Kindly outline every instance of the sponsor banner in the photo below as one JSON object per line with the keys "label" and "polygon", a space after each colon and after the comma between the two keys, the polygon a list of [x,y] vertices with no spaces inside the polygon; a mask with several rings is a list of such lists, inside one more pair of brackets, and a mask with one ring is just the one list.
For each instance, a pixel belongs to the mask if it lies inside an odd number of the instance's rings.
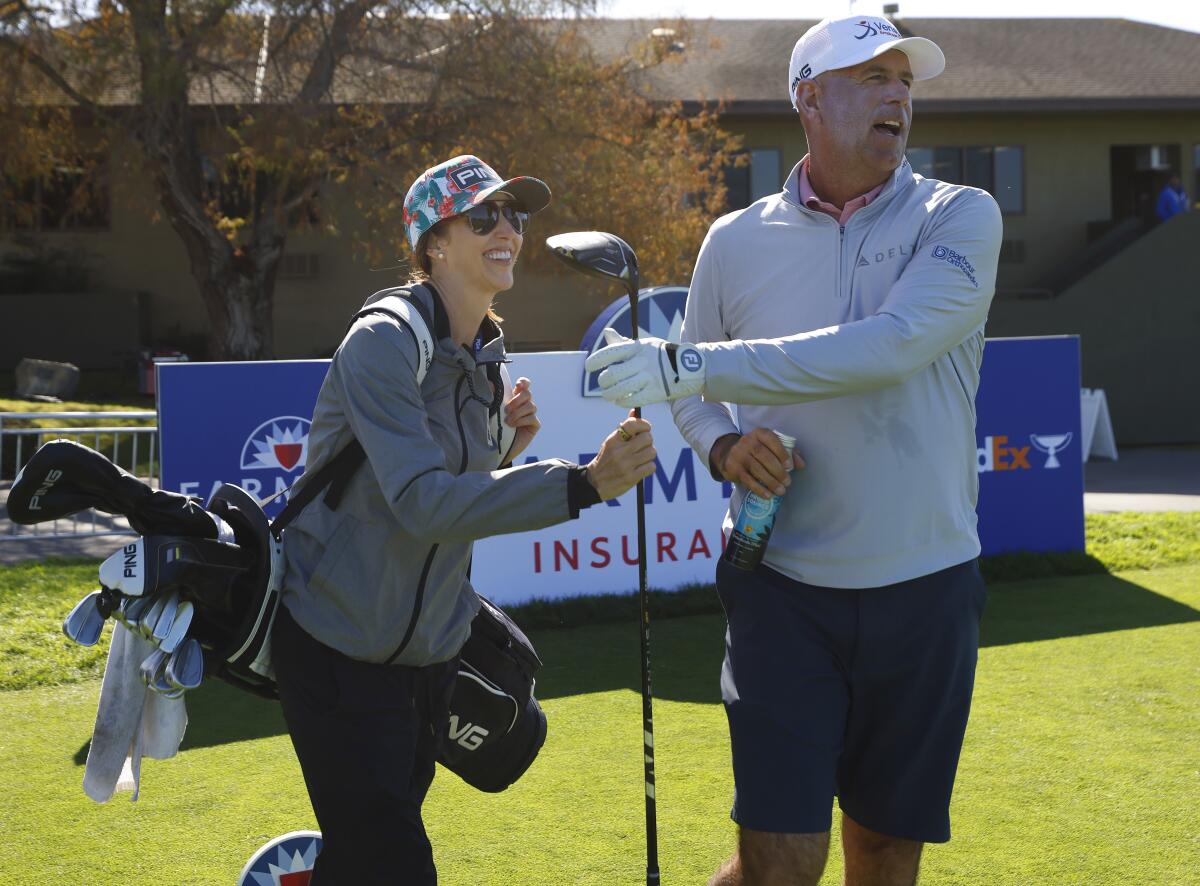
{"label": "sponsor banner", "polygon": [[[1079,449],[1079,350],[1076,338],[991,340],[987,344],[977,414],[980,531],[985,554],[1016,550],[1081,550],[1083,546],[1082,465]],[[298,477],[306,455],[308,423],[328,361],[290,361],[235,364],[171,364],[158,367],[163,488],[208,497],[221,482],[235,482],[261,498],[286,488]],[[615,501],[592,506],[576,520],[535,532],[496,536],[476,542],[472,580],[479,591],[502,605],[528,600],[631,590],[638,584],[635,491]],[[659,465],[646,487],[648,578],[652,587],[675,588],[689,582],[710,582],[724,541],[720,530],[731,488],[715,481],[677,431],[665,404],[643,410],[653,424]],[[510,372],[530,377],[544,427],[519,463],[557,457],[587,463],[625,413],[598,397],[580,396],[586,351],[514,355]],[[282,496],[268,510],[274,515],[282,506]]]}
{"label": "sponsor banner", "polygon": [[[158,415],[160,435],[161,481],[164,489],[198,496],[207,501],[219,485],[230,481],[261,500],[289,487],[301,474],[305,463],[309,428],[316,397],[330,362],[325,360],[214,363],[175,363],[158,365]],[[266,508],[269,516],[277,515],[287,497],[282,496]]]}
{"label": "sponsor banner", "polygon": [[977,467],[980,485],[978,508],[980,538],[984,555],[1018,551],[1067,551],[1084,549],[1083,468],[1080,426],[1080,345],[1076,336],[987,340],[977,404]]}
{"label": "sponsor banner", "polygon": [[311,880],[315,863],[323,845],[322,834],[316,831],[295,831],[272,839],[262,846],[245,865],[237,881],[237,886],[308,886]]}
{"label": "sponsor banner", "polygon": [[[688,287],[679,285],[665,285],[641,290],[638,299],[638,317],[639,337],[655,337],[678,343],[682,330]],[[629,297],[621,296],[604,309],[595,319],[584,334],[579,348],[587,357],[606,345],[601,333],[608,326],[626,337],[632,337],[632,321]],[[600,370],[590,373],[583,373],[582,393],[584,397],[601,397],[598,381]]]}

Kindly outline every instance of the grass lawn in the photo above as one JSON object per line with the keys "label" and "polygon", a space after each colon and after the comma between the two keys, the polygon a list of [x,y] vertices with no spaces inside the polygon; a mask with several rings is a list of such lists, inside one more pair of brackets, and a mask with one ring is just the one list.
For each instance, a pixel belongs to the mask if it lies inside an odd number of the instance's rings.
{"label": "grass lawn", "polygon": [[[955,839],[927,851],[922,884],[1170,884],[1196,882],[1200,852],[1195,806],[1200,793],[1200,564],[997,584],[989,599],[974,707],[954,801]],[[250,854],[271,835],[315,825],[277,707],[213,682],[188,697],[192,725],[176,759],[145,762],[140,802],[121,794],[104,806],[90,802],[79,787],[103,665],[35,619],[56,592],[72,603],[83,587],[64,592],[60,565],[24,573],[21,593],[0,592],[0,621],[8,691],[0,692],[0,775],[10,795],[0,809],[0,883],[230,884]],[[535,632],[533,638],[546,663],[538,684],[551,726],[546,748],[524,780],[501,796],[480,795],[445,772],[436,781],[425,809],[443,883],[452,884],[634,884],[645,880],[636,627],[627,622]],[[659,620],[653,634],[660,854],[666,884],[701,884],[733,845],[727,737],[716,682],[722,651],[723,620],[716,614]],[[825,882],[838,883],[840,864],[834,851]],[[78,565],[80,581],[94,579],[95,564]],[[35,655],[23,652],[39,633],[47,635]],[[17,634],[10,627],[23,611],[30,622]],[[37,686],[67,672],[77,681]]]}

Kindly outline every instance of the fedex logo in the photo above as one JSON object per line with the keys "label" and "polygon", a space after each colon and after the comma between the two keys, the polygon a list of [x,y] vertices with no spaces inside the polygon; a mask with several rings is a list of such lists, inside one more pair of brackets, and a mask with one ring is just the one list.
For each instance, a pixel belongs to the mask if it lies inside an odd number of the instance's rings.
{"label": "fedex logo", "polygon": [[977,448],[977,472],[982,473],[997,471],[1026,470],[1031,468],[1029,460],[1030,446],[1009,445],[1009,439],[1006,435],[984,436],[983,445]]}

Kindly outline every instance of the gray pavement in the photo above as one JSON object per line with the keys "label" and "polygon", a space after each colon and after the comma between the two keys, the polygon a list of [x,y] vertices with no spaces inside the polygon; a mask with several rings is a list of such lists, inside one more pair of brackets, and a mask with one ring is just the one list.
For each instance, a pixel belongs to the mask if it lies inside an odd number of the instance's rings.
{"label": "gray pavement", "polygon": [[[1116,461],[1094,459],[1085,465],[1085,509],[1089,514],[1122,511],[1200,511],[1200,445],[1181,447],[1147,447],[1122,449]],[[7,522],[5,504],[10,483],[1,483],[0,488],[0,564],[59,557],[105,558],[119,548],[129,536],[117,534],[79,537],[57,537],[47,534],[29,535],[30,528],[20,527],[20,538],[11,537],[17,528]],[[111,518],[100,517],[99,529],[114,528]],[[70,521],[61,521],[59,525],[65,529]]]}

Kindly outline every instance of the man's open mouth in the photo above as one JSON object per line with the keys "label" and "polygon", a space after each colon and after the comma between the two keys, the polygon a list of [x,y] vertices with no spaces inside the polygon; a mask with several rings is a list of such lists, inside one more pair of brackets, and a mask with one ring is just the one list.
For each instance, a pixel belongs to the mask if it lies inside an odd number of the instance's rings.
{"label": "man's open mouth", "polygon": [[893,137],[898,137],[902,131],[902,125],[899,121],[891,120],[884,120],[872,127],[877,131]]}

